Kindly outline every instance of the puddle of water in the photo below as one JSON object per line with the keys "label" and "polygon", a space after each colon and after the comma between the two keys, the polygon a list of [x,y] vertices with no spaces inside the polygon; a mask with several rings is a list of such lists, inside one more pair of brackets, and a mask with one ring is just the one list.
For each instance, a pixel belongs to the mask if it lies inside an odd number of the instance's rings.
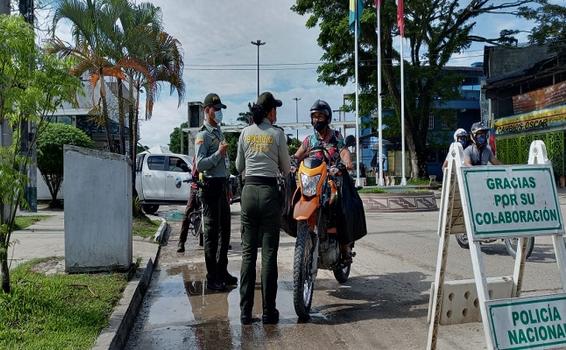
{"label": "puddle of water", "polygon": [[[278,284],[277,307],[280,312],[280,323],[276,325],[265,325],[261,324],[262,306],[260,272],[258,267],[254,303],[253,317],[257,320],[250,326],[242,326],[240,322],[239,287],[233,287],[225,292],[214,292],[206,289],[206,269],[204,263],[189,263],[187,264],[163,269],[157,272],[149,299],[149,309],[142,332],[134,345],[147,344],[155,344],[177,346],[184,344],[196,349],[228,349],[237,348],[274,347],[294,330],[291,334],[296,331],[297,319],[293,306],[292,281],[280,279]],[[329,309],[319,305],[314,305],[311,315],[311,323],[315,325],[328,322],[328,316],[337,314],[336,310]],[[230,273],[239,277],[239,260],[229,262]],[[324,291],[318,290],[315,294],[315,301],[321,298]],[[324,288],[325,283],[319,285]]]}
{"label": "puddle of water", "polygon": [[175,222],[179,222],[183,221],[184,215],[184,213],[178,210],[173,210],[165,213],[165,218],[169,221]]}

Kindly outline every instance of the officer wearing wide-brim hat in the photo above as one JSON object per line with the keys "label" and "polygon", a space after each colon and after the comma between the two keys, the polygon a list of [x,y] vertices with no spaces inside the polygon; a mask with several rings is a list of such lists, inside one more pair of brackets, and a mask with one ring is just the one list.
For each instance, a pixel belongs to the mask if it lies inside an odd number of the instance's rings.
{"label": "officer wearing wide-brim hat", "polygon": [[228,261],[227,254],[230,237],[230,209],[228,201],[227,188],[229,173],[226,163],[228,146],[220,129],[222,118],[222,109],[226,108],[216,93],[209,93],[204,100],[204,115],[205,119],[202,127],[196,137],[195,144],[196,169],[203,175],[203,187],[200,194],[203,207],[203,211],[205,260],[207,269],[207,289],[222,290],[228,285],[237,285],[237,278],[229,274],[227,270]]}
{"label": "officer wearing wide-brim hat", "polygon": [[276,122],[277,108],[282,106],[282,102],[274,98],[270,92],[265,92],[258,97],[257,103],[250,107],[253,117],[253,124],[243,129],[239,140],[236,164],[237,170],[245,176],[244,187],[241,196],[242,250],[242,261],[240,283],[240,297],[241,319],[242,324],[250,324],[252,320],[252,313],[254,297],[256,262],[258,247],[262,248],[262,280],[263,323],[270,324],[277,323],[279,319],[279,314],[276,307],[277,281],[278,277],[277,264],[277,254],[279,243],[281,204],[281,199],[277,184],[277,177],[281,174],[285,177],[290,171],[290,158],[287,145],[287,139],[282,129],[272,125]]}

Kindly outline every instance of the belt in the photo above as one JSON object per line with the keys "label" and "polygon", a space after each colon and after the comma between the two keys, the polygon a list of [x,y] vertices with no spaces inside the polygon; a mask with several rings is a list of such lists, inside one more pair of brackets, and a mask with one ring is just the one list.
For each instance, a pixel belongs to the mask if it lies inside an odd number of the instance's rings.
{"label": "belt", "polygon": [[216,185],[223,184],[227,183],[227,178],[223,177],[205,177],[204,179],[204,183],[207,184],[212,184]]}
{"label": "belt", "polygon": [[277,186],[277,179],[274,177],[254,176],[246,176],[245,179],[245,185],[262,185]]}

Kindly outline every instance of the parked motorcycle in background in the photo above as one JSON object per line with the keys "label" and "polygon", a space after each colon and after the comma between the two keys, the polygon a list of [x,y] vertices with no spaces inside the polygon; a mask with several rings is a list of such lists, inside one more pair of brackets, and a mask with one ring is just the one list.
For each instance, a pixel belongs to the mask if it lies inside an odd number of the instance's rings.
{"label": "parked motorcycle in background", "polygon": [[[518,242],[518,238],[504,238],[503,241],[505,245],[507,252],[511,257],[515,258],[517,250]],[[460,247],[465,249],[469,249],[469,244],[467,234],[457,234],[455,238],[457,242]],[[526,258],[529,258],[534,248],[534,244],[535,240],[534,237],[527,238]],[[489,240],[485,240],[481,241],[481,244],[490,244],[498,241],[498,239],[491,239]]]}

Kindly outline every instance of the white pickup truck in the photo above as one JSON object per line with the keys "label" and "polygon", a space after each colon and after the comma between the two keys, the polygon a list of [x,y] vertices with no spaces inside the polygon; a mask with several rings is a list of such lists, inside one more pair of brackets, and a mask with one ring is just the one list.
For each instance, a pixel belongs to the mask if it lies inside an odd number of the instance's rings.
{"label": "white pickup truck", "polygon": [[160,205],[184,205],[188,200],[190,189],[191,169],[192,163],[191,159],[187,155],[168,153],[164,153],[154,154],[146,152],[142,152],[136,158],[136,176],[135,185],[136,191],[144,212],[151,214],[156,213]]}

